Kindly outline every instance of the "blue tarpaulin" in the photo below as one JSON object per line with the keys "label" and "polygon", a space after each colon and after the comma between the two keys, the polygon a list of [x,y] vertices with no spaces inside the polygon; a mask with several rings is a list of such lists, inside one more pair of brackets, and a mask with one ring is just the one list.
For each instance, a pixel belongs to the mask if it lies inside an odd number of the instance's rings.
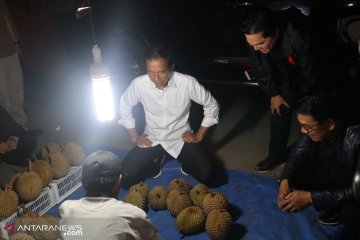
{"label": "blue tarpaulin", "polygon": [[[268,177],[264,177],[236,170],[227,170],[227,183],[212,189],[221,193],[229,200],[229,209],[233,218],[233,224],[229,239],[264,239],[268,240],[293,239],[314,239],[318,240],[327,239],[350,239],[345,232],[343,225],[327,226],[318,223],[318,214],[313,207],[309,207],[302,211],[297,213],[285,213],[280,210],[277,205],[277,194],[278,186],[275,179]],[[155,212],[150,207],[147,213],[152,222],[158,229],[164,239],[209,239],[206,232],[191,236],[184,236],[177,232],[176,227],[176,219],[170,215],[169,211],[165,210]],[[178,161],[173,159],[169,159],[165,163],[162,169],[162,173],[160,177],[155,179],[149,179],[145,181],[150,188],[156,185],[162,185],[166,187],[171,180],[175,178],[183,178],[187,180],[191,186],[198,184],[196,180],[190,176],[184,176],[180,170],[180,165]],[[91,146],[86,148],[87,154],[99,149],[108,150],[116,154],[121,158],[126,154],[126,150],[112,148],[104,146]],[[85,190],[81,187],[66,199],[78,199],[84,197]],[[48,212],[58,217],[58,204]],[[119,196],[120,200],[128,193],[122,189]]]}

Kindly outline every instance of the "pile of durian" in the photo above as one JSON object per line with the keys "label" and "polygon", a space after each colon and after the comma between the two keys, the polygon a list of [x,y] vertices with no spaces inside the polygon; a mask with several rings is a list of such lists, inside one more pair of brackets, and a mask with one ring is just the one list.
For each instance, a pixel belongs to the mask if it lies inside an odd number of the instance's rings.
{"label": "pile of durian", "polygon": [[35,153],[29,162],[29,166],[27,171],[17,174],[11,179],[10,183],[6,185],[4,190],[0,190],[0,219],[6,218],[12,215],[17,209],[19,203],[27,203],[36,199],[41,193],[44,187],[45,187],[53,180],[55,180],[65,176],[69,173],[71,166],[78,166],[82,164],[85,158],[85,154],[81,146],[75,143],[69,143],[62,147],[58,144],[54,143],[50,143],[41,150],[40,154],[39,154],[42,160],[37,159]]}
{"label": "pile of durian", "polygon": [[176,227],[179,232],[184,235],[193,235],[204,231],[205,230],[211,239],[217,240],[224,239],[229,235],[232,225],[232,218],[228,208],[228,202],[225,196],[218,192],[214,192],[207,186],[201,183],[197,184],[191,188],[188,182],[182,178],[177,178],[170,181],[167,187],[158,185],[150,189],[145,183],[141,182],[130,187],[128,192],[123,201],[134,205],[146,211],[149,204],[152,209],[156,211],[168,209],[171,215],[176,217]]}

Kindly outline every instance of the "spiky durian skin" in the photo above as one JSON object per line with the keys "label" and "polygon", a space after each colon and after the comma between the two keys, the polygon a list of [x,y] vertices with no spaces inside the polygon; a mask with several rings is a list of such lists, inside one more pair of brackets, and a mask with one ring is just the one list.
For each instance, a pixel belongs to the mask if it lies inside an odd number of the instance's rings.
{"label": "spiky durian skin", "polygon": [[124,202],[129,203],[145,211],[147,210],[147,203],[146,201],[139,192],[134,192],[136,191],[132,192],[131,192],[126,195],[123,200]]}
{"label": "spiky durian skin", "polygon": [[148,185],[143,182],[139,182],[139,183],[134,185],[130,187],[128,193],[129,191],[129,193],[134,191],[139,192],[144,199],[147,200],[149,191],[149,189]]}
{"label": "spiky durian skin", "polygon": [[46,159],[48,154],[55,152],[60,152],[62,151],[62,147],[59,144],[55,143],[49,143],[48,145],[44,147],[41,151],[41,155],[42,159]]}
{"label": "spiky durian skin", "polygon": [[36,239],[31,236],[25,233],[19,232],[20,233],[16,233],[11,236],[9,240],[34,240]]}
{"label": "spiky durian skin", "polygon": [[43,183],[43,187],[47,186],[51,181],[53,177],[53,173],[51,169],[51,167],[49,163],[43,160],[37,160],[31,164],[31,166],[32,170],[38,174],[41,179]]}
{"label": "spiky durian skin", "polygon": [[24,172],[20,175],[19,175],[15,181],[16,191],[21,199],[26,202],[29,202],[35,200],[40,194],[43,188],[43,183],[39,175],[33,171],[28,171],[30,172]]}
{"label": "spiky durian skin", "polygon": [[65,176],[69,173],[70,169],[70,164],[61,152],[56,151],[47,155],[46,161],[50,163],[51,168],[53,175],[53,179],[57,179],[61,178]]}
{"label": "spiky durian skin", "polygon": [[198,233],[204,230],[206,216],[202,209],[199,207],[195,206],[191,206],[180,211],[176,218],[176,222],[177,230],[181,233],[186,235],[190,235]]}
{"label": "spiky durian skin", "polygon": [[172,180],[171,180],[168,186],[168,192],[170,193],[172,190],[177,189],[184,191],[185,193],[189,193],[190,192],[190,188],[189,184],[185,179],[181,178],[177,178]]}
{"label": "spiky durian skin", "polygon": [[79,144],[72,142],[66,144],[63,149],[62,152],[64,156],[67,160],[71,166],[79,166],[84,162],[85,158],[85,154],[83,149]]}
{"label": "spiky durian skin", "polygon": [[23,231],[23,228],[20,228],[20,226],[26,226],[37,225],[41,224],[40,220],[39,222],[40,216],[38,213],[29,211],[31,212],[26,212],[22,215],[16,220],[14,229],[16,233],[23,232],[21,233],[25,233],[31,236],[35,239],[37,239],[39,233],[38,232],[40,231],[31,231],[27,230]]}
{"label": "spiky durian skin", "polygon": [[225,209],[215,209],[211,211],[210,211],[207,217],[205,225],[205,229],[211,239],[215,240],[219,240],[226,239],[229,234],[231,230],[232,224],[232,218],[230,213]]}
{"label": "spiky durian skin", "polygon": [[190,190],[190,197],[194,205],[197,206],[201,207],[202,205],[202,201],[205,195],[210,192],[210,188],[205,185],[206,184],[198,183]]}
{"label": "spiky durian skin", "polygon": [[168,195],[166,202],[167,207],[172,216],[176,217],[180,211],[188,207],[192,206],[192,202],[189,195],[186,192],[178,190],[179,189],[173,189]]}
{"label": "spiky durian skin", "polygon": [[216,192],[210,192],[204,196],[202,203],[202,207],[206,215],[212,210],[217,209],[227,209],[228,207],[228,202],[226,198],[220,193]]}
{"label": "spiky durian skin", "polygon": [[10,185],[6,185],[4,191],[0,190],[0,218],[6,218],[12,215],[16,210],[19,203],[19,198],[16,192],[12,190],[12,186]]}
{"label": "spiky durian skin", "polygon": [[160,186],[156,186],[149,191],[148,196],[148,201],[151,208],[156,211],[165,209],[167,208],[166,203],[167,195],[167,191],[164,187],[159,185]]}

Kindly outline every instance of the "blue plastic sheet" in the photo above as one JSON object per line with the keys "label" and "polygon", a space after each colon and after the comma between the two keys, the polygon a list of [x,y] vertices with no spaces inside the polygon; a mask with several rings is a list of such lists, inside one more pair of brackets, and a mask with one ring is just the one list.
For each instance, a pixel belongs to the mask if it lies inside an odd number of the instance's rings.
{"label": "blue plastic sheet", "polygon": [[[227,183],[212,189],[225,195],[229,202],[229,209],[233,218],[233,224],[229,239],[264,239],[268,240],[291,239],[305,239],[309,240],[314,239],[318,240],[327,239],[349,239],[349,236],[345,233],[343,225],[327,226],[321,224],[317,222],[318,214],[313,207],[309,207],[298,213],[284,213],[277,207],[277,194],[278,186],[276,180],[268,177],[263,177],[240,171],[234,170],[227,170]],[[176,231],[176,219],[166,210],[154,212],[150,207],[147,213],[152,222],[158,229],[164,239],[210,239],[206,232],[191,236],[184,236]],[[198,182],[190,176],[184,176],[180,170],[180,165],[178,161],[173,159],[168,159],[165,163],[162,169],[162,175],[156,179],[149,179],[145,181],[150,187],[157,185],[162,185],[166,187],[171,180],[175,178],[183,178],[187,180],[192,187]],[[110,150],[122,158],[126,154],[127,150],[116,149],[104,146],[91,146],[86,148],[86,153],[88,154],[98,149]],[[85,190],[81,187],[66,199],[78,199],[84,197]],[[58,205],[48,212],[58,217]],[[120,200],[128,193],[122,189],[119,196]]]}

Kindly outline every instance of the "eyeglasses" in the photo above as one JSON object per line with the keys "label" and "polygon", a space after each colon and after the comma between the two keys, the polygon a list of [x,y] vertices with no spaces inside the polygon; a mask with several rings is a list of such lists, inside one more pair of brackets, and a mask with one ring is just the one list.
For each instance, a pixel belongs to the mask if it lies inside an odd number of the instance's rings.
{"label": "eyeglasses", "polygon": [[315,123],[314,125],[310,126],[309,126],[305,124],[300,124],[300,126],[304,129],[306,129],[304,130],[308,133],[310,133],[315,129],[313,128],[321,123],[319,122]]}

